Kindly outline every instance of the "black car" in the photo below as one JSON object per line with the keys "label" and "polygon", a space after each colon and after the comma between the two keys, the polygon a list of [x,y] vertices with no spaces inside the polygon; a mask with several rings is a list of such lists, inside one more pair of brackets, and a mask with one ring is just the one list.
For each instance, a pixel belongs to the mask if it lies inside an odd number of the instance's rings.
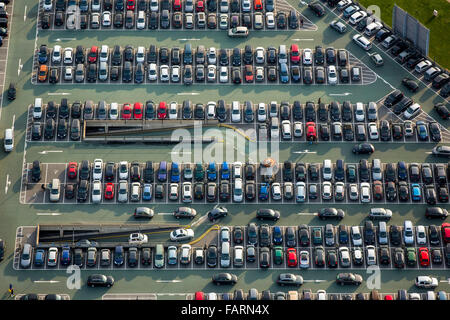
{"label": "black car", "polygon": [[411,98],[404,96],[392,109],[393,112],[398,115],[404,112],[407,108],[413,104],[413,100]]}
{"label": "black car", "polygon": [[40,163],[38,160],[34,160],[32,165],[31,172],[31,179],[33,182],[37,182],[41,180],[41,172]]}
{"label": "black car", "polygon": [[46,120],[44,130],[44,138],[47,139],[53,139],[55,134],[55,122],[52,118]]}
{"label": "black car", "polygon": [[228,211],[225,207],[221,206],[217,207],[208,212],[207,215],[210,221],[214,221],[222,217],[226,217],[228,213]]}
{"label": "black car", "polygon": [[[54,84],[58,82],[59,82],[59,68],[50,68],[49,77],[49,82]],[[88,79],[89,81],[89,78]]]}
{"label": "black car", "polygon": [[374,152],[375,150],[374,146],[372,144],[366,143],[362,143],[364,144],[360,144],[353,147],[352,152],[356,154],[370,154]]}
{"label": "black car", "polygon": [[440,127],[438,123],[433,121],[434,122],[429,122],[429,129],[430,137],[432,141],[437,142],[441,141],[441,132]]}
{"label": "black car", "polygon": [[418,90],[419,86],[417,82],[410,78],[406,77],[402,79],[402,84],[411,91],[414,92],[416,92]]}
{"label": "black car", "polygon": [[212,244],[211,243],[208,247],[206,255],[206,260],[208,267],[216,267],[217,265],[218,253],[217,246]]}
{"label": "black car", "polygon": [[256,196],[256,184],[252,182],[247,182],[245,185],[245,194],[246,200],[251,201],[255,200]]}
{"label": "black car", "polygon": [[212,276],[212,282],[217,285],[223,285],[221,284],[228,285],[233,285],[237,283],[237,276],[233,274],[227,273],[219,273],[221,274],[216,274]]}
{"label": "black car", "polygon": [[258,209],[256,215],[257,219],[262,220],[268,220],[277,221],[280,217],[280,212],[276,210],[270,209]]}
{"label": "black car", "polygon": [[342,209],[330,208],[323,208],[318,211],[318,218],[322,220],[331,219],[336,219],[341,220],[344,218],[345,214],[343,210]]}
{"label": "black car", "polygon": [[57,132],[57,137],[60,139],[64,139],[67,137],[67,133],[68,129],[67,122],[65,119],[61,119],[58,121]]}
{"label": "black car", "polygon": [[375,243],[375,231],[374,226],[372,221],[365,221],[364,228],[363,227],[364,237],[364,243],[367,245],[374,245]]}
{"label": "black car", "polygon": [[336,62],[336,54],[334,48],[330,47],[328,48],[327,48],[325,52],[326,52],[326,58],[327,64],[335,64]]}
{"label": "black car", "polygon": [[447,210],[439,207],[427,207],[426,209],[425,216],[427,219],[438,218],[445,220],[446,218],[449,214]]}
{"label": "black car", "polygon": [[399,227],[395,225],[391,225],[389,231],[390,241],[392,245],[397,246],[401,244],[402,242],[402,234]]}
{"label": "black car", "polygon": [[317,46],[315,47],[314,56],[315,64],[319,65],[323,65],[324,61],[324,51],[322,47],[321,46]]}
{"label": "black car", "polygon": [[242,82],[242,78],[241,71],[239,67],[233,67],[232,72],[232,82],[236,84],[240,84]]}
{"label": "black car", "polygon": [[362,282],[362,278],[359,274],[347,273],[339,273],[336,278],[336,283],[342,286],[345,285],[360,285]]}
{"label": "black car", "polygon": [[89,184],[88,180],[83,180],[85,179],[81,180],[80,181],[77,190],[77,201],[80,202],[85,202],[87,199],[89,195]]}
{"label": "black car", "polygon": [[[298,227],[298,233],[299,245],[303,247],[305,247],[309,246],[310,242],[310,235],[308,226],[305,224],[303,224]],[[295,233],[294,235],[294,243],[295,241]]]}
{"label": "black car", "polygon": [[404,97],[403,93],[400,90],[396,90],[394,91],[388,95],[384,102],[384,103],[387,107],[391,107],[400,101]]}
{"label": "black car", "polygon": [[445,104],[441,103],[438,103],[434,105],[434,109],[439,116],[443,119],[445,120],[450,118],[450,112],[448,108]]}
{"label": "black car", "polygon": [[92,63],[88,65],[87,77],[87,81],[90,82],[96,82],[97,78],[97,65],[94,63]]}
{"label": "black car", "polygon": [[405,264],[404,251],[402,248],[396,248],[394,249],[393,262],[395,267],[398,268],[404,268]]}
{"label": "black car", "polygon": [[277,23],[277,28],[280,29],[286,29],[287,24],[286,21],[286,14],[284,12],[280,11],[281,12],[278,12],[276,17]]}
{"label": "black car", "polygon": [[289,13],[288,20],[290,30],[291,29],[298,29],[299,27],[299,19],[295,10],[291,10]]}
{"label": "black car", "polygon": [[270,249],[267,247],[261,247],[259,251],[259,257],[260,267],[263,268],[269,268],[270,266]]}
{"label": "black car", "polygon": [[131,82],[131,81],[133,77],[132,67],[132,63],[129,61],[125,61],[123,68],[122,79],[123,82]]}
{"label": "black car", "polygon": [[428,235],[429,241],[431,245],[436,246],[440,245],[440,229],[438,226],[434,225],[430,225],[428,228]]}
{"label": "black car", "polygon": [[324,15],[325,14],[325,10],[322,6],[318,1],[311,2],[313,3],[308,4],[309,9],[311,9],[317,17],[320,17]]}
{"label": "black car", "polygon": [[328,121],[328,105],[327,105],[324,103],[320,103],[318,106],[318,117],[320,121]]}
{"label": "black car", "polygon": [[92,287],[99,287],[97,286],[104,287],[111,287],[114,283],[114,278],[111,276],[107,276],[100,274],[92,274],[91,276],[90,274],[87,280],[87,286]]}
{"label": "black car", "polygon": [[124,18],[123,13],[119,12],[117,12],[114,14],[113,23],[114,27],[117,28],[123,28],[124,22]]}
{"label": "black car", "polygon": [[194,111],[194,115],[195,119],[204,119],[205,117],[204,108],[203,104],[199,103],[195,105]]}

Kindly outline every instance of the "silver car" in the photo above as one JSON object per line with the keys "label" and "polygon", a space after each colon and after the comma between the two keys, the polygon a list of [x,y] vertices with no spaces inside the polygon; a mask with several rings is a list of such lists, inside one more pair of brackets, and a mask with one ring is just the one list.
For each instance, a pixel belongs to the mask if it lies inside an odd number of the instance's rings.
{"label": "silver car", "polygon": [[167,262],[169,265],[173,265],[177,264],[177,247],[175,246],[169,246],[167,250]]}
{"label": "silver car", "polygon": [[75,81],[78,82],[84,82],[85,76],[85,69],[84,65],[80,63],[81,64],[77,64],[75,72]]}
{"label": "silver car", "polygon": [[98,76],[99,80],[104,81],[106,81],[108,78],[108,66],[106,62],[100,62],[99,67]]}
{"label": "silver car", "polygon": [[358,185],[356,184],[350,184],[348,188],[349,188],[349,190],[348,192],[350,200],[355,201],[357,201],[359,198],[359,194]]}
{"label": "silver car", "polygon": [[339,250],[339,255],[340,263],[341,267],[350,267],[351,265],[351,261],[350,252],[348,248],[346,247],[340,247]]}
{"label": "silver car", "polygon": [[133,182],[131,186],[131,193],[130,200],[134,202],[140,201],[141,186],[139,182]]}
{"label": "silver car", "polygon": [[125,180],[120,180],[119,184],[118,197],[118,202],[122,203],[128,201],[128,182]]}

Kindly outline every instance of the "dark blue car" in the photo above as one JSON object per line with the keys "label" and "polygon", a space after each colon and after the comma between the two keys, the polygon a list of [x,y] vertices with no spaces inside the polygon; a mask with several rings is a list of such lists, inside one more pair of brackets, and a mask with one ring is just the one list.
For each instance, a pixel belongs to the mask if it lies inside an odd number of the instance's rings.
{"label": "dark blue car", "polygon": [[264,201],[268,200],[269,196],[269,190],[270,186],[266,183],[262,183],[264,184],[261,184],[259,192],[259,199]]}
{"label": "dark blue car", "polygon": [[114,256],[114,263],[115,265],[120,266],[124,263],[124,250],[122,246],[117,246],[115,247]]}
{"label": "dark blue car", "polygon": [[408,172],[407,170],[406,163],[403,161],[399,161],[397,166],[398,178],[400,180],[407,180],[408,176]]}
{"label": "dark blue car", "polygon": [[45,263],[45,251],[42,249],[37,249],[35,253],[34,262],[35,266],[43,266]]}
{"label": "dark blue car", "polygon": [[209,181],[215,181],[217,178],[217,173],[216,166],[214,162],[210,162],[207,168],[207,177]]}
{"label": "dark blue car", "polygon": [[283,237],[281,228],[279,226],[275,226],[273,229],[273,241],[274,245],[282,245],[283,241]]}
{"label": "dark blue car", "polygon": [[173,161],[171,168],[170,177],[170,181],[173,183],[178,183],[180,180],[180,171],[178,163],[174,162]]}
{"label": "dark blue car", "polygon": [[167,180],[167,163],[166,161],[162,161],[159,167],[157,177],[158,175],[158,180],[162,182]]}
{"label": "dark blue car", "polygon": [[62,248],[61,259],[61,265],[66,266],[70,264],[71,264],[71,255],[70,248],[68,247],[64,247]]}
{"label": "dark blue car", "polygon": [[229,180],[230,178],[230,173],[229,166],[227,162],[223,162],[221,169],[221,179],[224,180]]}

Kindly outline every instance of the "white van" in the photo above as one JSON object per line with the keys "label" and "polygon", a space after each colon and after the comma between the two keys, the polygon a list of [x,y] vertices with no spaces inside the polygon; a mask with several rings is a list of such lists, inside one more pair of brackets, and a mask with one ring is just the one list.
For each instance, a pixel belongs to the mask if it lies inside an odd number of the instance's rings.
{"label": "white van", "polygon": [[5,129],[4,142],[4,148],[5,152],[10,152],[13,150],[14,146],[14,135],[12,127],[7,129]]}
{"label": "white van", "polygon": [[234,249],[234,254],[233,261],[234,267],[242,267],[244,264],[244,250],[243,246],[235,246]]}
{"label": "white van", "polygon": [[372,36],[382,28],[382,23],[375,21],[366,26],[365,31],[364,30],[365,35],[370,36],[368,37]]}
{"label": "white van", "polygon": [[383,245],[388,244],[388,243],[387,225],[385,221],[381,221],[379,222],[378,235],[378,240],[380,245]]}
{"label": "white van", "polygon": [[286,63],[288,62],[288,58],[286,45],[280,45],[279,48],[278,59],[279,57],[279,64]]}
{"label": "white van", "polygon": [[221,246],[221,252],[220,263],[221,267],[225,267],[226,268],[230,266],[230,243],[228,242],[223,242]]}
{"label": "white van", "polygon": [[35,100],[33,108],[33,118],[36,119],[40,119],[42,116],[42,98],[35,98]]}
{"label": "white van", "polygon": [[58,202],[60,199],[60,180],[56,178],[54,179],[52,179],[52,181],[49,187],[50,187],[50,201],[53,202]]}
{"label": "white van", "polygon": [[242,202],[243,198],[242,178],[236,178],[235,180],[233,194],[233,201],[236,202]]}

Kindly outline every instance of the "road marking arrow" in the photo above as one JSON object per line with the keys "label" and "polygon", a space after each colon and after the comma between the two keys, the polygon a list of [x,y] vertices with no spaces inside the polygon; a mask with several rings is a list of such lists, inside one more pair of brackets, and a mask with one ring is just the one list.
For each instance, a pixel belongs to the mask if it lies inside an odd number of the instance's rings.
{"label": "road marking arrow", "polygon": [[37,153],[42,154],[44,155],[50,153],[61,153],[64,151],[60,150],[52,150],[46,151],[47,150],[39,152]]}
{"label": "road marking arrow", "polygon": [[55,96],[60,95],[64,95],[62,96],[67,95],[71,95],[71,93],[65,92],[59,93],[55,92],[57,93],[48,93],[49,96],[57,95]]}
{"label": "road marking arrow", "polygon": [[180,283],[183,281],[181,280],[156,280],[156,282],[161,283]]}
{"label": "road marking arrow", "polygon": [[53,284],[58,283],[61,281],[53,280],[35,280],[32,282],[37,283],[48,283]]}
{"label": "road marking arrow", "polygon": [[329,96],[347,96],[352,94],[353,93],[346,92],[344,93],[338,93],[340,94],[334,93],[336,94],[330,93]]}
{"label": "road marking arrow", "polygon": [[35,213],[39,216],[59,216],[62,214],[60,213],[55,212],[53,213]]}

